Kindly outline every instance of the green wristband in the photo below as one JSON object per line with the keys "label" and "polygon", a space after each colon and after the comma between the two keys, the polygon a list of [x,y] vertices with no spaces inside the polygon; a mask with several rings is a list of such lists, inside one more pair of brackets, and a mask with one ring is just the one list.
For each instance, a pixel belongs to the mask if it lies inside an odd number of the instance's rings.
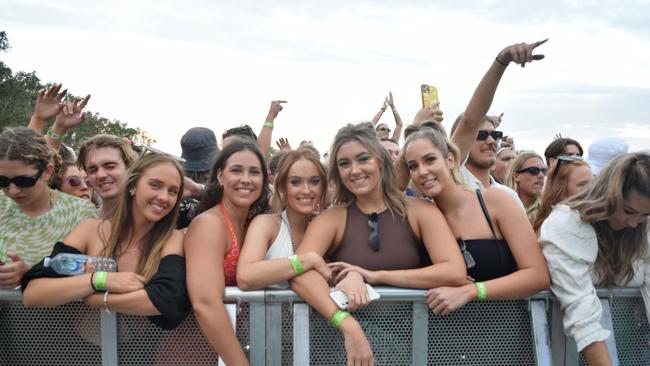
{"label": "green wristband", "polygon": [[288,257],[296,275],[299,275],[305,272],[305,271],[301,262],[298,256],[297,255],[293,255],[289,257]]}
{"label": "green wristband", "polygon": [[94,288],[99,291],[102,291],[106,290],[106,286],[107,272],[103,271],[99,271],[101,272],[95,272],[94,279]]}
{"label": "green wristband", "polygon": [[487,289],[485,283],[483,282],[476,282],[475,284],[477,291],[477,300],[482,301],[487,301],[488,299]]}
{"label": "green wristband", "polygon": [[50,127],[47,132],[46,135],[47,136],[54,140],[59,141],[63,140],[64,139],[66,135],[65,133],[60,135],[53,131],[54,130]]}
{"label": "green wristband", "polygon": [[330,325],[338,330],[343,320],[350,316],[350,313],[346,311],[338,310],[333,314],[331,321],[330,319]]}
{"label": "green wristband", "polygon": [[267,127],[273,129],[274,127],[274,122],[272,121],[268,121],[263,124],[263,127]]}

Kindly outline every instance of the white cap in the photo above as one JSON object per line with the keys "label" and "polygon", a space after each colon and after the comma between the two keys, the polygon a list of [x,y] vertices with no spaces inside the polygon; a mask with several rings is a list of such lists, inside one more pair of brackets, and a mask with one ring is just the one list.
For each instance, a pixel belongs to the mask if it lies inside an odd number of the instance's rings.
{"label": "white cap", "polygon": [[587,162],[590,166],[594,175],[598,175],[603,168],[613,159],[628,152],[628,144],[623,139],[616,137],[607,137],[596,140],[589,146],[588,153]]}

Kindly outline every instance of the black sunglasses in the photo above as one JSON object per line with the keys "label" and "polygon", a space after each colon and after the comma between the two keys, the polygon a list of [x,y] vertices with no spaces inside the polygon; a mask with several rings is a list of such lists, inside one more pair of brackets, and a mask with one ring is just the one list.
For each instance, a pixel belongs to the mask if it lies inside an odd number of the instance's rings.
{"label": "black sunglasses", "polygon": [[35,176],[18,176],[11,178],[4,176],[0,176],[0,188],[7,188],[12,182],[16,186],[22,188],[28,188],[34,186],[43,173],[43,169],[39,169]]}
{"label": "black sunglasses", "polygon": [[80,177],[76,176],[71,176],[66,178],[65,179],[65,180],[69,185],[73,187],[77,187],[81,186],[82,183],[89,187],[91,187],[90,180],[88,179],[81,179]]}
{"label": "black sunglasses", "polygon": [[391,131],[391,129],[386,127],[380,127],[382,128],[377,128],[377,131],[387,132],[390,133]]}
{"label": "black sunglasses", "polygon": [[466,245],[465,241],[461,238],[460,237],[457,241],[459,245],[459,248],[463,256],[466,266],[467,269],[471,269],[475,267],[476,263],[473,257],[469,251],[467,251]]}
{"label": "black sunglasses", "polygon": [[369,237],[369,243],[371,248],[375,251],[379,251],[380,247],[380,241],[378,229],[378,213],[372,213],[368,215],[368,225],[372,230],[372,231]]}
{"label": "black sunglasses", "polygon": [[476,140],[480,141],[484,141],[485,140],[490,136],[495,140],[499,140],[503,137],[503,133],[502,131],[494,130],[490,131],[484,130],[479,130],[477,135]]}
{"label": "black sunglasses", "polygon": [[528,167],[526,168],[520,169],[515,172],[517,173],[521,173],[525,172],[535,176],[539,174],[540,172],[544,174],[545,176],[547,169],[547,168],[532,167]]}

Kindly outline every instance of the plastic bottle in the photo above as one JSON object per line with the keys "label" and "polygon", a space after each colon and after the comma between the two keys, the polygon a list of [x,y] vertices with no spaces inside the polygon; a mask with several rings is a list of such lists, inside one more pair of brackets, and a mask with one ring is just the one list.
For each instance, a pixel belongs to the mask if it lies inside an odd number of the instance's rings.
{"label": "plastic bottle", "polygon": [[112,272],[117,271],[117,265],[116,261],[110,258],[89,256],[81,254],[60,253],[52,258],[46,257],[44,260],[44,267],[50,267],[57,273],[63,275],[77,275],[85,273],[101,271]]}

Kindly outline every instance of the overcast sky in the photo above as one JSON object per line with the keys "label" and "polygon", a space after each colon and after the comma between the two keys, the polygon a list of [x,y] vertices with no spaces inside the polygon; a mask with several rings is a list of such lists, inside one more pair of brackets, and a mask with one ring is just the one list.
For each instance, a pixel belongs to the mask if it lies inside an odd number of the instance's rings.
{"label": "overcast sky", "polygon": [[[531,148],[541,153],[557,132],[580,141],[585,149],[599,136],[620,136],[628,142],[632,151],[650,147],[650,1],[435,1],[298,1],[267,2],[257,1],[85,1],[3,0],[0,4],[0,28],[8,33],[12,49],[0,56],[13,70],[36,71],[43,82],[62,82],[75,95],[93,94],[88,109],[148,131],[158,142],[158,148],[180,155],[179,137],[191,126],[211,127],[218,136],[227,128],[248,122],[258,133],[273,98],[289,101],[277,120],[273,138],[286,137],[296,146],[301,140],[313,140],[322,153],[327,149],[337,129],[346,123],[372,119],[390,89],[403,119],[407,124],[420,106],[419,84],[437,85],[447,128],[465,107],[477,83],[500,50],[511,43],[551,39],[537,50],[547,58],[522,69],[511,64],[504,76],[491,109],[491,114],[505,113],[502,131],[515,137],[517,148]],[[390,110],[381,120],[394,127]]]}

